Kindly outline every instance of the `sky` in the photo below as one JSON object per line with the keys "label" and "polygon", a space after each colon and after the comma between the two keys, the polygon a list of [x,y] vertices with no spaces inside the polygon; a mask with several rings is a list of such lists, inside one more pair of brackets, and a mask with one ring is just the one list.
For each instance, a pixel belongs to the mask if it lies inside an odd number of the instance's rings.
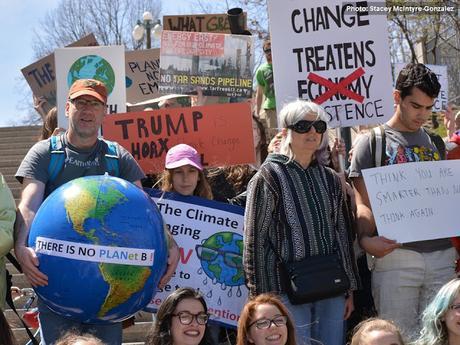
{"label": "sky", "polygon": [[[48,11],[53,10],[59,2],[58,0],[22,0],[18,1],[4,0],[0,0],[0,21],[1,25],[0,36],[0,64],[2,71],[2,81],[0,84],[0,102],[1,106],[0,121],[0,127],[10,126],[18,123],[20,118],[24,116],[28,113],[28,109],[24,109],[24,87],[28,88],[28,84],[21,81],[22,76],[21,69],[34,62],[35,62],[32,46],[33,34],[33,29],[38,26],[40,21]],[[186,14],[197,13],[197,6],[192,6],[190,0],[162,0],[162,10],[163,14]],[[142,18],[142,13],[140,13],[138,18]],[[219,0],[220,3],[225,1]]]}

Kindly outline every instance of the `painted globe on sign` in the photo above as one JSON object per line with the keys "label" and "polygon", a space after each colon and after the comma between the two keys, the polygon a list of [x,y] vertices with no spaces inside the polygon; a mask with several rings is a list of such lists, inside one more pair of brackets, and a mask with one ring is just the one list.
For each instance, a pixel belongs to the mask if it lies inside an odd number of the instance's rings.
{"label": "painted globe on sign", "polygon": [[70,181],[54,191],[43,203],[36,214],[30,231],[29,246],[35,248],[39,261],[39,269],[48,276],[48,286],[36,288],[36,292],[47,306],[57,313],[87,323],[108,323],[121,321],[142,309],[149,303],[161,277],[166,267],[167,251],[162,218],[160,213],[150,197],[135,185],[127,181],[107,175],[101,176],[89,176]]}
{"label": "painted globe on sign", "polygon": [[236,286],[244,284],[244,274],[242,262],[243,244],[243,237],[239,234],[231,232],[218,232],[209,237],[197,248],[202,268],[207,276],[211,278],[214,284],[220,283],[223,288],[227,286]]}
{"label": "painted globe on sign", "polygon": [[69,87],[78,79],[95,79],[100,81],[104,83],[107,89],[108,95],[111,94],[115,86],[115,74],[113,69],[109,62],[103,58],[97,55],[89,55],[78,58],[71,66],[67,76],[67,83]]}

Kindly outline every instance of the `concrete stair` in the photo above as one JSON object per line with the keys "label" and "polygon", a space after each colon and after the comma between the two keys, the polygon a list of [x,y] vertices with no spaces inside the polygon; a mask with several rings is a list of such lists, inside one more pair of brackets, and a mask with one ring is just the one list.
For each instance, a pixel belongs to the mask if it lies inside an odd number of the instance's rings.
{"label": "concrete stair", "polygon": [[21,190],[21,186],[14,176],[22,160],[27,152],[37,141],[40,135],[41,127],[39,126],[20,126],[16,127],[8,127],[0,128],[0,171],[3,175],[17,202],[19,201]]}
{"label": "concrete stair", "polygon": [[[10,127],[0,128],[0,171],[3,175],[17,203],[19,202],[21,191],[21,186],[14,176],[23,158],[30,148],[37,142],[41,130],[41,126],[22,126],[20,127]],[[123,331],[123,345],[143,345],[148,332],[152,325],[152,318],[150,313],[139,313],[136,317],[135,324]],[[18,345],[25,344],[30,340],[20,321],[11,309],[7,309],[5,312],[6,317],[13,330]],[[12,264],[7,263],[7,268],[12,275],[13,285],[22,288],[30,287],[25,276],[16,270]],[[19,314],[23,315],[25,311],[22,307],[27,301],[29,297],[22,297],[15,302]],[[35,329],[30,330],[35,333]]]}

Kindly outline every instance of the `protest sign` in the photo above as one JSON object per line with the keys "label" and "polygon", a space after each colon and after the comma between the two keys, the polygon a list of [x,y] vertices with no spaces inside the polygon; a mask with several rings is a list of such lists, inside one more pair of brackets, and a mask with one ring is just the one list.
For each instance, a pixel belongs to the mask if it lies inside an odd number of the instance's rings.
{"label": "protest sign", "polygon": [[[206,32],[221,33],[231,33],[227,14],[191,14],[189,15],[185,15],[163,16],[164,30],[181,31]],[[246,29],[247,23],[247,16],[244,12],[244,29]]]}
{"label": "protest sign", "polygon": [[[45,112],[47,112],[56,105],[56,92],[55,69],[54,53],[43,58],[26,67],[21,70],[33,93],[37,97],[44,97],[47,103],[45,103],[43,107]],[[89,34],[81,39],[69,45],[68,47],[87,46],[97,46],[98,44],[93,34]]]}
{"label": "protest sign", "polygon": [[460,228],[457,212],[460,195],[460,160],[450,160],[448,161],[432,161],[389,165],[384,167],[366,169],[362,171],[379,235],[396,240],[401,243],[450,237],[460,236]]}
{"label": "protest sign", "polygon": [[[447,66],[437,65],[428,65],[428,64],[424,66],[426,66],[433,71],[436,75],[441,86],[439,94],[435,101],[432,111],[437,112],[446,110],[448,106],[448,83]],[[394,66],[394,85],[400,72],[406,64],[402,63],[395,63]]]}
{"label": "protest sign", "polygon": [[163,289],[155,295],[146,309],[154,313],[163,300],[173,291],[180,287],[192,287],[200,291],[205,298],[211,316],[211,320],[226,325],[236,327],[240,313],[248,297],[248,293],[245,282],[242,258],[243,250],[243,239],[244,209],[240,207],[191,196],[185,197],[175,193],[167,193],[163,195],[160,191],[152,189],[145,189],[151,196],[156,203],[168,227],[179,247],[180,260],[174,276]]}
{"label": "protest sign", "polygon": [[249,103],[233,103],[231,104],[219,104],[186,108],[165,108],[156,110],[133,113],[119,114],[115,116],[106,116],[102,125],[104,138],[116,141],[128,150],[138,162],[145,173],[158,172],[163,170],[166,151],[173,146],[182,143],[191,145],[201,154],[203,166],[212,166],[255,163],[255,154],[253,141],[251,112]]}
{"label": "protest sign", "polygon": [[231,35],[212,33],[168,31],[164,30],[162,34],[160,56],[160,83],[159,88],[161,93],[173,93],[186,94],[195,93],[198,87],[202,88],[204,95],[213,96],[242,97],[250,98],[252,94],[252,78],[253,52],[252,37],[243,35]]}
{"label": "protest sign", "polygon": [[344,127],[362,124],[371,124],[384,123],[393,113],[391,71],[387,32],[387,19],[385,15],[369,13],[366,1],[347,3],[340,0],[331,0],[326,2],[322,0],[288,0],[284,1],[268,0],[269,22],[273,63],[275,93],[278,110],[286,103],[299,98],[310,100],[324,107],[329,117],[330,125]]}
{"label": "protest sign", "polygon": [[126,92],[124,46],[102,46],[100,47],[86,47],[66,48],[56,49],[55,54],[57,93],[58,121],[58,127],[68,128],[68,122],[65,116],[65,106],[70,86],[78,79],[96,79],[102,82],[106,85],[108,93],[108,113],[122,113],[126,112]]}
{"label": "protest sign", "polygon": [[158,87],[159,79],[159,49],[150,49],[146,50],[129,51],[125,53],[126,75],[126,94],[127,102],[132,104],[142,102],[151,99],[159,97]]}

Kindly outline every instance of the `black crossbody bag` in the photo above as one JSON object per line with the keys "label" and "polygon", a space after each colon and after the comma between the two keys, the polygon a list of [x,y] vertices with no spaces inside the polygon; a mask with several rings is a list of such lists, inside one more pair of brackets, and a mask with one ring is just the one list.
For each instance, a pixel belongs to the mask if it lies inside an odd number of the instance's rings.
{"label": "black crossbody bag", "polygon": [[290,301],[293,305],[309,303],[320,300],[337,296],[343,294],[348,291],[350,287],[350,283],[339,257],[336,253],[324,256],[322,255],[308,257],[300,261],[288,262],[280,262],[280,267],[282,276],[285,283],[284,287]]}
{"label": "black crossbody bag", "polygon": [[300,261],[286,262],[282,261],[276,252],[271,242],[269,243],[278,259],[283,287],[292,305],[309,303],[345,294],[350,289],[350,283],[337,252],[327,255],[309,256]]}

